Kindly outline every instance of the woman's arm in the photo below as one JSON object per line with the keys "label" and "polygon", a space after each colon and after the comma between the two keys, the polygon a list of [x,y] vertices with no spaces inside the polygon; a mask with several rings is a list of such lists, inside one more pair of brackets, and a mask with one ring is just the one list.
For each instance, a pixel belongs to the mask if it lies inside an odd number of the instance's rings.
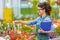
{"label": "woman's arm", "polygon": [[20,23],[29,25],[33,25],[37,23],[37,21],[41,18],[39,17],[34,20],[28,21],[24,21],[20,20]]}
{"label": "woman's arm", "polygon": [[38,32],[41,33],[51,34],[52,32],[52,30],[48,31],[45,31],[41,29],[39,29]]}
{"label": "woman's arm", "polygon": [[29,24],[28,21],[26,21],[20,20],[20,23],[25,24]]}
{"label": "woman's arm", "polygon": [[51,34],[52,32],[52,30],[48,31],[43,31],[43,33]]}

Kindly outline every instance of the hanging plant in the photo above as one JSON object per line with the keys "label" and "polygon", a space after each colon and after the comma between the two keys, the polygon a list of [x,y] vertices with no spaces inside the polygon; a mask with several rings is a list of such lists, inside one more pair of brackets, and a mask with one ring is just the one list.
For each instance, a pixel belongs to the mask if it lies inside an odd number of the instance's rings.
{"label": "hanging plant", "polygon": [[59,6],[60,4],[60,0],[56,0],[56,2]]}
{"label": "hanging plant", "polygon": [[50,0],[50,4],[53,5],[55,4],[55,0]]}

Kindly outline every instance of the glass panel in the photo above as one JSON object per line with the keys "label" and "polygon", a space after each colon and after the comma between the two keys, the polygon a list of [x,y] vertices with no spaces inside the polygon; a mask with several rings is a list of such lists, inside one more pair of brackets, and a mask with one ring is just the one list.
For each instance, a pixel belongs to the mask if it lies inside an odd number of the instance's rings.
{"label": "glass panel", "polygon": [[12,0],[12,5],[14,14],[14,18],[19,19],[21,17],[20,8],[20,0]]}
{"label": "glass panel", "polygon": [[11,0],[4,0],[4,7],[7,8],[11,8],[12,7]]}
{"label": "glass panel", "polygon": [[3,19],[3,0],[0,0],[0,19]]}

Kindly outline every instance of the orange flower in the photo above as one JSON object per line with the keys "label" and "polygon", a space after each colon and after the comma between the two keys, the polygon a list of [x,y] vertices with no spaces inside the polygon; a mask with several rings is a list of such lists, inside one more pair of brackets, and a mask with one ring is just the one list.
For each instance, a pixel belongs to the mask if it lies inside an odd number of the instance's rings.
{"label": "orange flower", "polygon": [[53,24],[57,23],[57,20],[52,20],[52,22]]}
{"label": "orange flower", "polygon": [[16,40],[16,36],[12,35],[9,35],[11,39],[12,40]]}

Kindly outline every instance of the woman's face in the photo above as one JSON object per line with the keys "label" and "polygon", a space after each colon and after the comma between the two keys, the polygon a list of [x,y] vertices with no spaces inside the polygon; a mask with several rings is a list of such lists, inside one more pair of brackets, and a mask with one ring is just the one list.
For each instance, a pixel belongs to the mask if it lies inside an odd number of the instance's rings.
{"label": "woman's face", "polygon": [[46,11],[42,8],[38,7],[38,11],[39,15],[43,15],[45,12]]}

